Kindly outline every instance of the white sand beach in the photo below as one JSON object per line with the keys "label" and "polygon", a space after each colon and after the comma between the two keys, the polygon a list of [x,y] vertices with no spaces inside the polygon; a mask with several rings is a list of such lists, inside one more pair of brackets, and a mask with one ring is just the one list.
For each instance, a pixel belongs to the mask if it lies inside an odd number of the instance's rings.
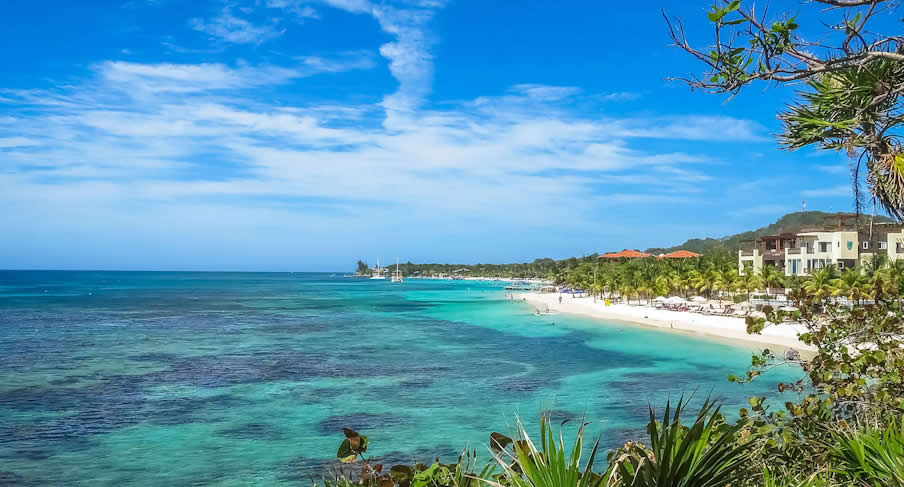
{"label": "white sand beach", "polygon": [[706,335],[727,339],[764,344],[812,352],[813,348],[799,341],[796,336],[805,330],[803,326],[794,324],[784,324],[768,327],[759,335],[751,335],[746,332],[745,319],[737,317],[704,315],[699,313],[665,310],[643,305],[613,304],[606,306],[603,300],[594,301],[593,297],[573,297],[569,294],[562,294],[561,305],[559,301],[559,294],[521,293],[514,296],[524,299],[544,312],[548,305],[550,312],[556,312],[581,315],[611,321],[617,321]]}

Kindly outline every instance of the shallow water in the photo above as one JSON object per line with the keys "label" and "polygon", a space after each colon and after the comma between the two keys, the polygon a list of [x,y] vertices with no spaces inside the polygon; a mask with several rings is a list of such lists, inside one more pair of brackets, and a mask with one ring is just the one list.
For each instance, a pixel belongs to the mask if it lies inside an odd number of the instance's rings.
{"label": "shallow water", "polygon": [[0,271],[0,485],[306,485],[334,456],[345,426],[371,436],[370,455],[386,461],[430,461],[437,455],[449,461],[467,445],[482,451],[490,431],[510,432],[516,414],[533,426],[540,410],[550,410],[555,421],[585,416],[606,447],[642,437],[650,405],[696,390],[698,399],[710,394],[724,401],[726,413],[734,413],[752,395],[771,395],[777,382],[793,372],[783,371],[744,387],[726,382],[726,375],[744,371],[754,347],[716,342],[682,334],[557,315],[533,316],[531,306],[507,300],[498,282],[411,280],[398,284],[322,274],[232,273],[46,272]]}

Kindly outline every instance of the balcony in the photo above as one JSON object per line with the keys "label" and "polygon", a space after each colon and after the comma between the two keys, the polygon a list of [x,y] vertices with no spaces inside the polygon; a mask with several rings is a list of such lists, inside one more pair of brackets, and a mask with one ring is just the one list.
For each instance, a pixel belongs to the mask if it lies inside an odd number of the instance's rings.
{"label": "balcony", "polygon": [[764,259],[770,260],[781,259],[783,260],[785,256],[785,250],[783,249],[775,250],[771,249],[767,249],[763,254]]}
{"label": "balcony", "polygon": [[789,248],[791,249],[787,249],[787,253],[790,255],[797,255],[801,254],[801,248]]}
{"label": "balcony", "polygon": [[741,251],[740,255],[743,257],[751,257],[754,255],[754,251],[752,250],[741,250]]}

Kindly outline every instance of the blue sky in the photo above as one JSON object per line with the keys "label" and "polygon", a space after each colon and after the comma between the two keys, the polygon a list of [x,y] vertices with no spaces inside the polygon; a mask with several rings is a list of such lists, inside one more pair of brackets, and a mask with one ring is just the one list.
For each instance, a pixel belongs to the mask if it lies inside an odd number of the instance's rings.
{"label": "blue sky", "polygon": [[853,209],[846,158],[834,154],[779,151],[773,135],[779,129],[775,112],[792,99],[792,90],[756,86],[730,102],[664,79],[700,70],[687,55],[669,46],[660,8],[684,19],[690,31],[705,35],[707,2],[507,2],[424,0],[137,0],[65,2],[8,2],[0,19],[2,70],[0,77],[0,268],[264,270],[348,270],[356,259],[462,262],[505,262],[677,244],[691,237],[720,236],[764,225],[807,202],[809,209],[839,211]]}

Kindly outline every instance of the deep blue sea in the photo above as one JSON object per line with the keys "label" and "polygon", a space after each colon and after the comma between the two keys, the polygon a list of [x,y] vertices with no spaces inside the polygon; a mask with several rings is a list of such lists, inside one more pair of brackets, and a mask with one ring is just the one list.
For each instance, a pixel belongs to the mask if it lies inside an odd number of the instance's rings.
{"label": "deep blue sea", "polygon": [[306,485],[334,458],[345,426],[371,436],[370,455],[386,462],[415,460],[429,463],[436,455],[449,462],[468,445],[484,453],[490,431],[510,432],[517,414],[530,428],[544,409],[557,420],[585,417],[607,447],[642,437],[649,406],[696,390],[698,399],[712,393],[733,414],[752,395],[772,395],[780,375],[742,386],[726,382],[726,375],[745,371],[753,348],[671,332],[558,315],[533,316],[531,306],[508,300],[499,282],[408,280],[401,284],[344,277],[340,274],[0,271],[0,485],[181,486]]}

